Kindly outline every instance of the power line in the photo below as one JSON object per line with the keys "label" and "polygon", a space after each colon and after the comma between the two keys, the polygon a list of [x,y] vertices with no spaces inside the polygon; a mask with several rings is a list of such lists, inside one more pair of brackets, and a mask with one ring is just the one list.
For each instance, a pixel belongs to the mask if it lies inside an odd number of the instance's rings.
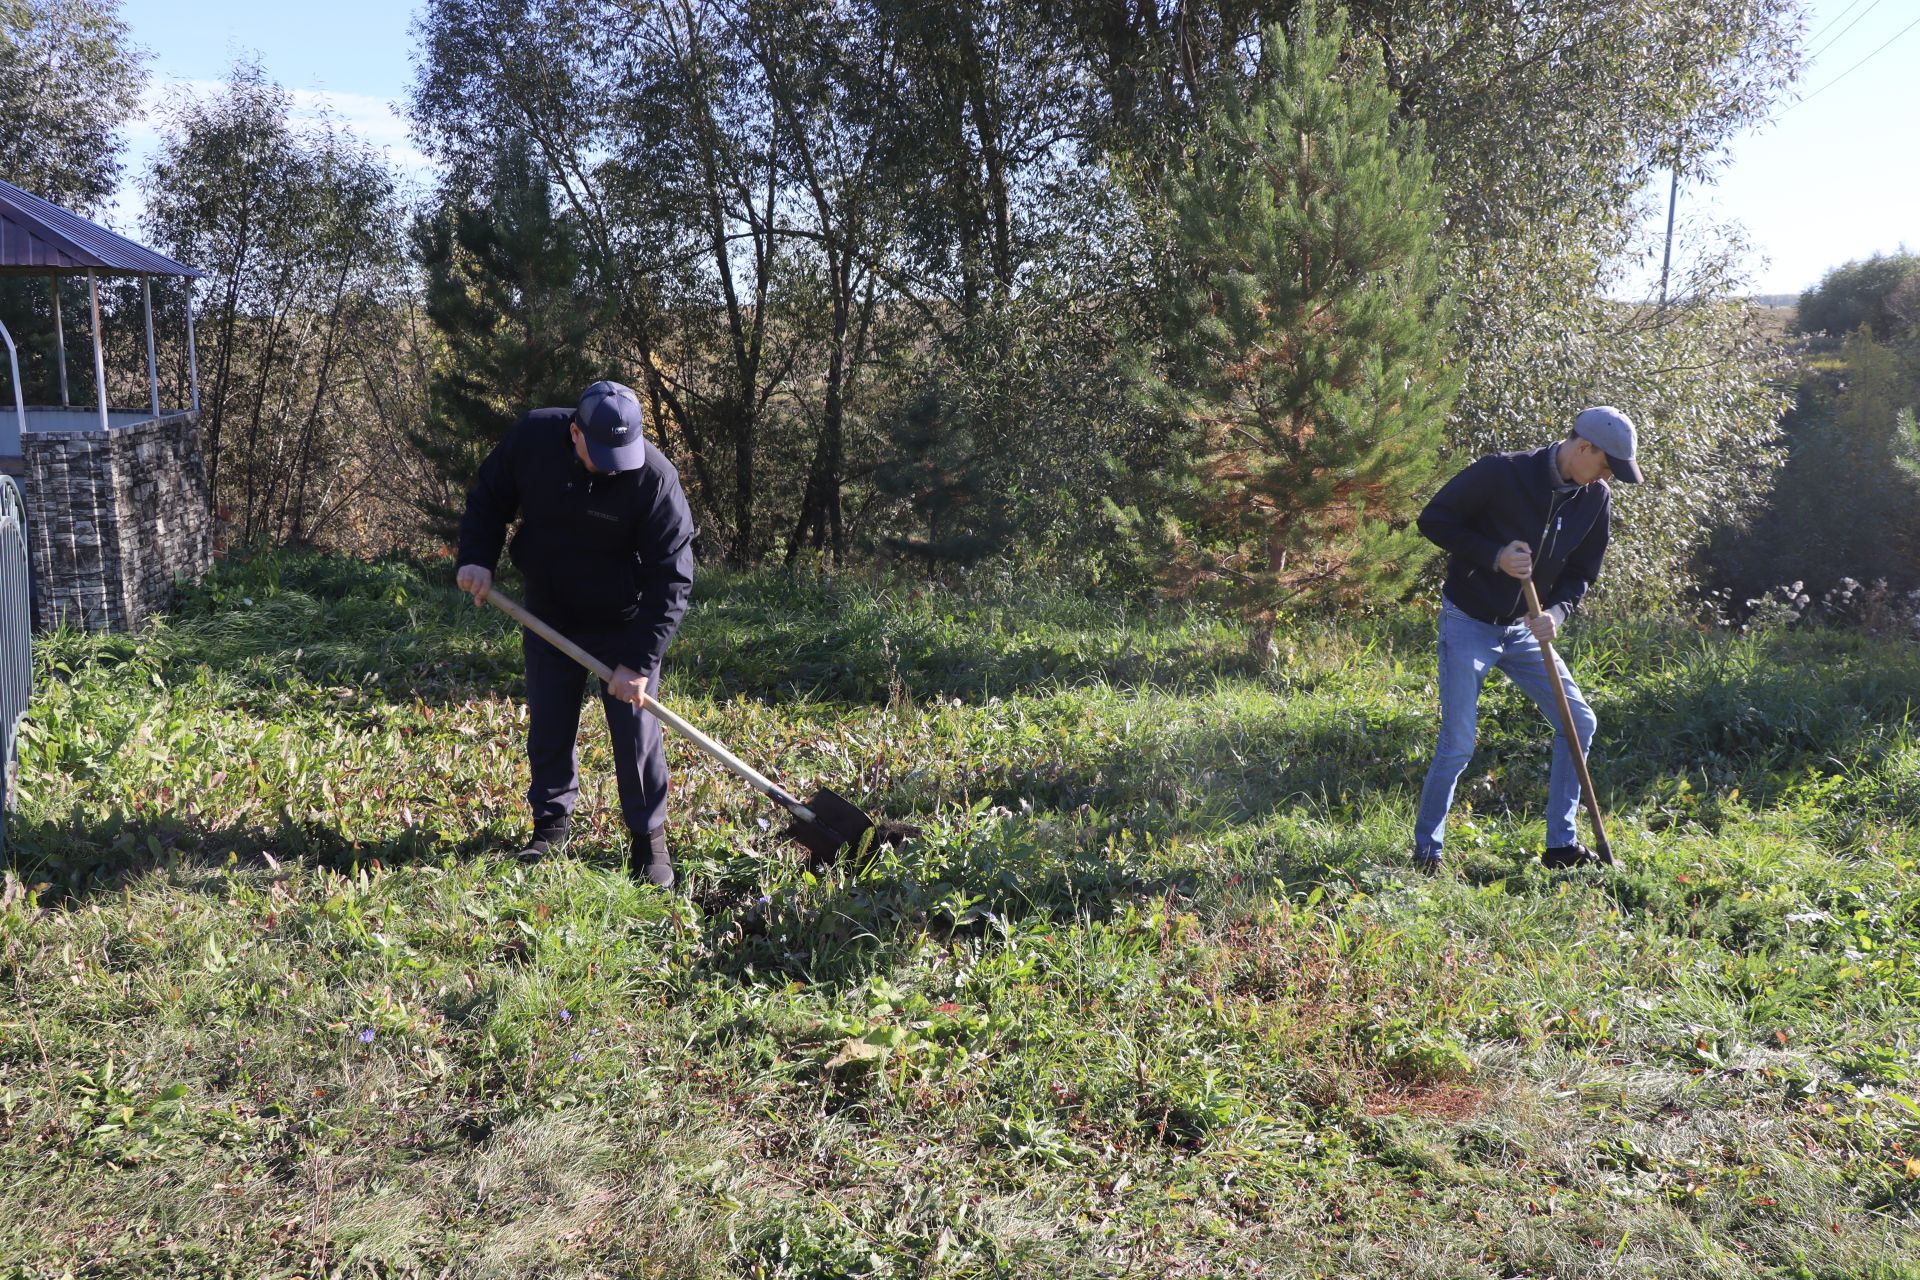
{"label": "power line", "polygon": [[1852,0],[1848,5],[1807,37],[1806,43],[1810,45],[1817,41],[1858,6],[1861,0]]}
{"label": "power line", "polygon": [[1858,6],[1861,0],[1852,0],[1849,4],[1825,23],[1816,31],[1809,35],[1806,42],[1809,45],[1818,40],[1837,23]]}
{"label": "power line", "polygon": [[1812,62],[1834,45],[1878,7],[1882,0],[1874,0],[1864,11],[1831,39],[1822,44],[1818,49],[1808,56],[1808,63]]}
{"label": "power line", "polygon": [[1920,26],[1920,19],[1916,19],[1845,71],[1801,99],[1795,106],[1801,105],[1843,80],[1868,62],[1908,32]]}

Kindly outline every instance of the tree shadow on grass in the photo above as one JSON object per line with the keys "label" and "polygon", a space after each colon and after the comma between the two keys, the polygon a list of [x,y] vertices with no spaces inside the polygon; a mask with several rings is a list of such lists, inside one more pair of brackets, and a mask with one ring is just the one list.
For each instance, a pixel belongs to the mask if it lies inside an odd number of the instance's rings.
{"label": "tree shadow on grass", "polygon": [[[1237,633],[1165,614],[1169,627],[1114,625],[1123,606],[1053,602],[1051,617],[1031,617],[1026,602],[942,596],[955,616],[945,616],[872,584],[707,572],[698,577],[688,617],[668,657],[668,679],[690,696],[877,706],[896,696],[971,700],[1098,683],[1190,690],[1258,672]],[[106,666],[141,660],[170,686],[191,683],[204,672],[239,684],[243,702],[267,707],[301,686],[365,691],[373,699],[446,705],[480,697],[524,695],[516,628],[489,608],[477,608],[451,585],[451,566],[396,560],[361,561],[325,555],[266,555],[236,566],[186,594],[160,628],[124,636],[65,637],[62,658]],[[524,599],[524,584],[506,573],[501,588]]]}
{"label": "tree shadow on grass", "polygon": [[875,615],[847,620],[802,615],[796,619],[709,625],[695,608],[668,658],[676,684],[700,695],[722,700],[740,696],[772,702],[797,698],[842,705],[883,705],[896,696],[969,702],[1096,685],[1186,693],[1208,689],[1222,678],[1253,678],[1261,669],[1242,649],[1206,640],[1135,648],[1125,639],[1087,635],[1006,637],[954,630],[915,632],[910,619],[902,629]]}
{"label": "tree shadow on grass", "polygon": [[286,862],[340,870],[422,864],[473,858],[502,850],[499,835],[483,831],[458,839],[419,830],[404,831],[376,840],[355,840],[322,823],[214,824],[178,816],[38,819],[9,816],[6,857],[11,872],[26,886],[40,886],[41,906],[75,906],[101,894],[117,893],[128,881],[153,871],[176,872],[183,887],[210,886],[218,883],[201,873],[223,870],[275,873]]}

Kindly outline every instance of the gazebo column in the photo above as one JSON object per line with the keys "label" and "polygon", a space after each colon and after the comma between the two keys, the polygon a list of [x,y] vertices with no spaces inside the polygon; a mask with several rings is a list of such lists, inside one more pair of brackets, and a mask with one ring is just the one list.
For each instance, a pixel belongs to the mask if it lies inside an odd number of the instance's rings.
{"label": "gazebo column", "polygon": [[150,285],[150,277],[141,276],[144,313],[147,362],[149,374],[152,414],[157,420],[161,415],[161,404],[158,392],[157,370]]}
{"label": "gazebo column", "polygon": [[191,410],[197,414],[200,410],[200,397],[197,370],[197,357],[194,334],[193,307],[194,278],[188,275],[185,279],[186,297],[185,302],[186,328],[189,362],[191,401]]}
{"label": "gazebo column", "polygon": [[70,407],[70,400],[60,292],[58,275],[52,275],[50,279],[55,330],[56,359],[62,408]]}
{"label": "gazebo column", "polygon": [[98,286],[96,273],[90,269],[87,273],[90,297],[92,325],[92,339],[96,378],[98,406],[101,429],[104,433],[111,428],[107,404],[107,390],[105,380]]}

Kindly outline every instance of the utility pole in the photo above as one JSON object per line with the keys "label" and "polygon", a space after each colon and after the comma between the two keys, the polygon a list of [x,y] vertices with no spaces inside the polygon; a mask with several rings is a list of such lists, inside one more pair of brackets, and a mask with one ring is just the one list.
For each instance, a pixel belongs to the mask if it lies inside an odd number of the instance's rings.
{"label": "utility pole", "polygon": [[1678,170],[1677,163],[1672,172],[1663,264],[1660,285],[1659,306],[1664,309],[1667,303],[1669,275],[1677,198]]}

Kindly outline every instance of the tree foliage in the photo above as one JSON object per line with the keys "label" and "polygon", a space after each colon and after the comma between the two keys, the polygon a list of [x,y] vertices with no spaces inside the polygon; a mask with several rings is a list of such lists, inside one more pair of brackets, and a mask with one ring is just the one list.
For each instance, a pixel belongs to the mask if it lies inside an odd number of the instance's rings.
{"label": "tree foliage", "polygon": [[1003,549],[1009,533],[1003,495],[994,488],[994,471],[987,451],[964,411],[938,390],[928,390],[909,402],[887,426],[888,458],[876,469],[875,486],[881,494],[905,504],[925,523],[922,530],[888,536],[883,544],[890,550],[922,557],[930,568],[940,563],[969,564]]}
{"label": "tree foliage", "polygon": [[205,451],[214,500],[228,537],[240,541],[353,543],[381,535],[367,529],[366,497],[384,485],[401,422],[414,411],[396,394],[418,384],[393,364],[394,352],[418,340],[409,327],[405,266],[392,231],[402,222],[391,175],[378,155],[342,128],[295,129],[288,120],[289,96],[254,62],[241,61],[221,88],[205,96],[177,90],[166,108],[160,144],[144,180],[146,235],[162,250],[207,272],[198,328]]}
{"label": "tree foliage", "polygon": [[431,380],[428,413],[407,435],[440,482],[421,494],[430,528],[446,536],[457,526],[465,491],[482,460],[522,412],[535,407],[575,403],[582,388],[602,378],[625,376],[596,355],[601,335],[611,329],[616,308],[587,273],[576,220],[554,206],[551,189],[525,138],[507,138],[482,190],[462,195],[444,191],[438,209],[414,222],[412,248],[424,272],[424,312],[443,341]]}
{"label": "tree foliage", "polygon": [[1837,370],[1804,369],[1796,404],[1785,425],[1786,463],[1769,504],[1747,528],[1725,530],[1712,544],[1705,564],[1714,584],[1726,589],[1736,604],[1795,580],[1803,581],[1815,596],[1847,577],[1869,583],[1882,578],[1901,591],[1920,586],[1920,502],[1916,502],[1915,477],[1920,471],[1920,445],[1912,426],[1914,409],[1920,405],[1920,342],[1880,344],[1864,326],[1844,340]]}
{"label": "tree foliage", "polygon": [[1675,597],[1691,580],[1690,561],[1718,524],[1745,520],[1766,497],[1778,464],[1777,423],[1787,404],[1773,380],[1785,372],[1783,352],[1745,306],[1728,301],[1740,293],[1737,232],[1705,226],[1682,251],[1669,307],[1616,304],[1631,271],[1659,246],[1635,239],[1636,194],[1654,173],[1677,165],[1692,184],[1709,181],[1730,137],[1764,113],[1799,73],[1799,0],[1710,0],[1678,7],[1665,0],[1577,0],[1545,7],[1498,0],[1379,2],[1356,5],[1354,27],[1380,46],[1403,110],[1423,121],[1447,190],[1449,257],[1443,275],[1456,303],[1457,349],[1465,378],[1448,434],[1455,465],[1487,450],[1530,447],[1561,435],[1577,409],[1592,403],[1618,404],[1640,425],[1649,483],[1621,491],[1602,592],[1622,602],[1650,604]]}
{"label": "tree foliage", "polygon": [[1428,556],[1410,518],[1434,482],[1453,380],[1446,368],[1447,311],[1438,295],[1436,238],[1442,197],[1416,125],[1395,124],[1380,61],[1374,55],[1343,62],[1345,19],[1337,9],[1322,28],[1310,3],[1287,35],[1276,25],[1265,30],[1252,77],[1226,71],[1209,93],[1206,131],[1165,184],[1174,262],[1168,288],[1166,395],[1194,430],[1167,577],[1178,591],[1228,600],[1262,620],[1288,597],[1403,592]]}
{"label": "tree foliage", "polygon": [[[430,148],[458,174],[484,171],[495,138],[515,130],[528,136],[560,200],[581,219],[589,271],[623,306],[613,334],[647,384],[662,438],[684,473],[703,526],[732,563],[844,553],[854,543],[886,540],[888,520],[919,521],[873,479],[894,456],[889,427],[928,387],[950,387],[985,440],[1018,441],[1047,456],[1039,431],[1082,471],[1098,466],[1119,423],[1089,431],[1057,410],[1034,371],[1043,367],[1080,389],[1105,380],[1104,394],[1069,403],[1119,405],[1112,338],[1144,339],[1126,209],[1096,152],[1076,148],[1080,101],[1064,32],[1028,6],[998,1],[954,9],[884,0],[839,7],[806,0],[687,0],[635,9],[595,0],[514,0],[504,6],[433,0],[422,23],[425,52],[412,109]],[[1067,348],[1093,362],[1072,368],[1042,328],[993,351],[982,337],[1071,312],[1066,331],[1106,338]],[[580,63],[572,51],[587,31],[620,47],[623,57]],[[565,62],[577,71],[558,84],[549,69]],[[1068,495],[1051,491],[1028,512]]]}
{"label": "tree foliage", "polygon": [[37,195],[82,212],[94,210],[113,193],[119,178],[120,130],[138,111],[146,74],[143,53],[131,43],[117,0],[0,0],[0,176]]}
{"label": "tree foliage", "polygon": [[[631,370],[650,400],[657,436],[680,464],[707,537],[734,564],[822,555],[918,534],[926,514],[887,484],[922,448],[900,425],[931,394],[980,446],[980,485],[1000,495],[1016,552],[1106,574],[1124,557],[1105,509],[1142,506],[1167,455],[1171,405],[1129,406],[1125,389],[1158,359],[1191,364],[1195,353],[1155,349],[1150,247],[1193,141],[1219,128],[1218,84],[1245,73],[1270,25],[1290,34],[1302,18],[1295,0],[1071,0],[1055,5],[926,5],[913,0],[677,0],[639,7],[612,0],[431,0],[424,13],[412,111],[423,145],[446,165],[452,190],[485,190],[503,137],[523,137],[558,210],[578,229],[581,274],[615,310],[597,336],[602,359]],[[1624,499],[1606,589],[1650,600],[1675,591],[1708,527],[1750,513],[1772,479],[1777,351],[1739,307],[1733,238],[1709,227],[1684,252],[1671,306],[1639,308],[1609,302],[1647,246],[1635,238],[1637,194],[1653,174],[1678,165],[1690,185],[1709,180],[1730,136],[1761,117],[1799,72],[1802,0],[1575,0],[1548,6],[1509,0],[1354,0],[1339,57],[1347,72],[1374,65],[1395,122],[1420,128],[1443,209],[1436,292],[1450,296],[1459,392],[1446,428],[1447,461],[1555,437],[1584,402],[1620,403],[1644,426],[1652,483]]]}
{"label": "tree foliage", "polygon": [[1817,285],[1801,294],[1795,323],[1801,333],[1844,336],[1864,327],[1878,343],[1887,343],[1920,326],[1920,256],[1904,252],[1892,255],[1875,255],[1863,261],[1852,261],[1829,270]]}

